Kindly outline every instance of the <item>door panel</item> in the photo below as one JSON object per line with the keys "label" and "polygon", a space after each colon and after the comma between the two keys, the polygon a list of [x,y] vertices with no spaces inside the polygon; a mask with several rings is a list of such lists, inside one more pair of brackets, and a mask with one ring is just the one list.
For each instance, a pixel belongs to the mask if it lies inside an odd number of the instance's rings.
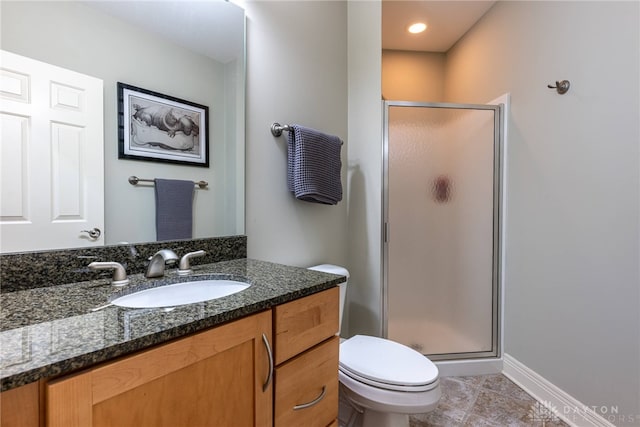
{"label": "door panel", "polygon": [[103,81],[98,79],[1,50],[0,107],[1,143],[0,166],[2,170],[0,193],[0,251],[7,252],[104,245],[104,234],[94,240],[81,230],[104,229]]}

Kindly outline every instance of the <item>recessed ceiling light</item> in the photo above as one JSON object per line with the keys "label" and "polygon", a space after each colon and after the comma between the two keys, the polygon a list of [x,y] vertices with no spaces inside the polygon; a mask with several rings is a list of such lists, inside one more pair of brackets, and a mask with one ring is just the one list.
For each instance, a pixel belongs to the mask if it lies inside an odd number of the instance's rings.
{"label": "recessed ceiling light", "polygon": [[425,23],[419,22],[420,23],[415,23],[409,26],[408,29],[409,32],[415,34],[420,33],[426,30],[427,26]]}

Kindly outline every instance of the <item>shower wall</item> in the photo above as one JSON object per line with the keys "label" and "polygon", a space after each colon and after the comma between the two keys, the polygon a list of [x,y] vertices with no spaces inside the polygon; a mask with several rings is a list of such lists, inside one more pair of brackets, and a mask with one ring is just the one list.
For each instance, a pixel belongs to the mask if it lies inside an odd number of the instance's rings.
{"label": "shower wall", "polygon": [[494,252],[494,111],[407,106],[389,106],[388,113],[388,183],[387,191],[389,234],[387,253],[387,336],[430,355],[491,352],[495,345]]}

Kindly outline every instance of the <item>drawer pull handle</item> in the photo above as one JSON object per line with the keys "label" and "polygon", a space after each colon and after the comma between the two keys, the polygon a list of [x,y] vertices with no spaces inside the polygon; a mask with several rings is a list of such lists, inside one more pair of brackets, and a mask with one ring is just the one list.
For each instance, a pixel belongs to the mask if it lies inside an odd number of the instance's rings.
{"label": "drawer pull handle", "polygon": [[293,410],[300,410],[308,408],[313,406],[320,402],[325,396],[326,392],[326,386],[323,386],[322,389],[321,393],[317,398],[312,401],[308,403],[298,405],[294,406]]}
{"label": "drawer pull handle", "polygon": [[272,351],[267,337],[263,332],[262,336],[263,342],[265,346],[268,356],[269,362],[269,370],[268,375],[266,381],[263,385],[263,393],[267,390],[271,382],[273,377],[274,367],[274,363]]}

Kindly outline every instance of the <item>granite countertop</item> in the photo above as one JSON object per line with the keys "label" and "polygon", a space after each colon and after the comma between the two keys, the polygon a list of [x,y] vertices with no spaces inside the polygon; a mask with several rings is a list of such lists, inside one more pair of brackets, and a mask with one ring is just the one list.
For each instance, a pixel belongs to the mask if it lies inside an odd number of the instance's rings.
{"label": "granite countertop", "polygon": [[[327,289],[345,281],[346,277],[251,259],[237,259],[193,267],[194,273],[186,278],[177,276],[175,268],[168,271],[163,279],[146,279],[142,274],[130,275],[131,283],[122,288],[116,288],[104,279],[10,292],[0,293],[0,367],[2,391],[42,379],[60,375],[139,350],[267,309],[277,305]],[[96,311],[91,310],[108,304],[110,299],[151,286],[205,278],[210,275],[247,281],[252,285],[244,291],[218,299],[166,309],[161,308],[141,309],[123,308],[111,305]]]}

